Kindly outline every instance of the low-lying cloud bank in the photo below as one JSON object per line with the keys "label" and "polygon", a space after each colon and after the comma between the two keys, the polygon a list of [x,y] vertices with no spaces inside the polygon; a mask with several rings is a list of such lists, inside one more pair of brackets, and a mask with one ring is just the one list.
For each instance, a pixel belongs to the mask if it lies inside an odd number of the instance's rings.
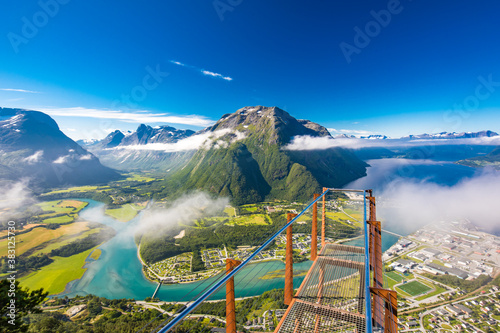
{"label": "low-lying cloud bank", "polygon": [[320,150],[338,147],[355,149],[372,147],[387,148],[433,145],[500,145],[500,136],[475,138],[453,139],[372,139],[350,138],[313,137],[309,136],[295,136],[289,144],[283,149],[290,150]]}
{"label": "low-lying cloud bank", "polygon": [[457,221],[466,219],[478,226],[491,231],[500,231],[500,210],[499,206],[500,200],[500,173],[490,170],[486,170],[474,178],[467,178],[453,186],[445,186],[425,181],[413,181],[401,178],[396,179],[386,186],[382,193],[378,194],[379,202],[377,213],[383,222],[387,222],[386,229],[406,231],[413,231],[425,225],[441,221]]}
{"label": "low-lying cloud bank", "polygon": [[33,195],[32,191],[27,186],[28,182],[27,180],[23,180],[15,183],[5,184],[0,185],[0,223],[3,224],[7,223],[11,219],[17,222],[17,218],[20,213],[23,214],[26,212],[21,212],[20,207],[31,205],[37,202]]}
{"label": "low-lying cloud bank", "polygon": [[[245,135],[241,132],[237,131],[233,131],[230,129],[224,129],[213,132],[207,132],[193,135],[184,139],[182,139],[174,143],[152,143],[144,145],[137,145],[119,146],[111,149],[126,150],[159,151],[168,152],[177,152],[195,150],[202,148],[208,149],[209,148],[226,148],[230,143],[244,139]],[[232,138],[228,141],[220,138],[228,134],[232,134]]]}
{"label": "low-lying cloud bank", "polygon": [[229,203],[229,198],[214,198],[203,192],[195,192],[183,196],[177,199],[167,208],[157,208],[145,211],[136,230],[142,233],[149,232],[156,230],[164,230],[170,227],[175,227],[180,223],[187,224],[195,219],[210,216],[221,212]]}

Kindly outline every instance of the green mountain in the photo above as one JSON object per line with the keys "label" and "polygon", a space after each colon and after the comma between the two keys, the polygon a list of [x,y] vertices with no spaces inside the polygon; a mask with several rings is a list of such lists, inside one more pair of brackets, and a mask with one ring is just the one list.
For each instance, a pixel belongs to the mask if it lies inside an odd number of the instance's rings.
{"label": "green mountain", "polygon": [[473,167],[482,167],[491,166],[496,169],[500,171],[500,146],[498,146],[492,151],[491,152],[484,156],[480,156],[459,161],[457,162],[460,164]]}
{"label": "green mountain", "polygon": [[306,120],[297,120],[284,111],[276,107],[244,107],[232,114],[226,114],[212,126],[201,132],[213,135],[202,148],[197,151],[183,168],[175,173],[167,181],[166,189],[181,192],[188,190],[201,189],[217,194],[231,197],[235,204],[251,203],[273,198],[292,200],[308,200],[314,192],[320,192],[322,187],[339,187],[365,175],[367,165],[353,154],[349,149],[335,148],[318,151],[291,151],[286,149],[286,145],[296,136],[330,137],[329,131],[324,127]]}

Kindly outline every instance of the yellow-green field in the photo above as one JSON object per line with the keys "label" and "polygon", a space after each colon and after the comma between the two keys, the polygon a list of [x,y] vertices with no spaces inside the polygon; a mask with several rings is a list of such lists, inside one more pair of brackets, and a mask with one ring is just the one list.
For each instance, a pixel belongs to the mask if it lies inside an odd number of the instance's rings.
{"label": "yellow-green field", "polygon": [[[83,232],[70,235],[65,235],[59,238],[50,241],[50,243],[47,243],[45,247],[34,252],[33,255],[49,253],[53,250],[61,247],[79,239],[82,239],[92,234],[100,232],[102,228],[95,228],[87,231],[83,231]],[[82,222],[85,223],[87,222]]]}
{"label": "yellow-green field", "polygon": [[[327,211],[326,212],[327,217],[335,221],[337,221],[347,225],[349,225],[350,224],[346,221],[351,221],[354,225],[358,225],[360,223],[356,221],[357,220],[361,222],[363,218],[360,213],[356,213],[350,214],[352,218],[341,212],[337,212]],[[322,217],[318,217],[319,220]],[[317,214],[320,216],[321,213]],[[353,220],[353,218],[356,219],[356,220]]]}
{"label": "yellow-green field", "polygon": [[137,174],[128,174],[126,179],[118,181],[119,182],[132,181],[145,182],[149,182],[157,179],[155,178]]}
{"label": "yellow-green field", "polygon": [[30,290],[42,288],[47,291],[52,295],[60,293],[64,291],[67,284],[72,281],[82,277],[86,269],[83,268],[86,258],[93,250],[94,248],[70,257],[53,257],[54,261],[50,264],[37,271],[19,279],[21,286],[30,288]]}
{"label": "yellow-green field", "polygon": [[105,213],[110,216],[122,222],[127,222],[134,218],[140,210],[144,209],[146,205],[142,204],[126,204],[119,207],[121,208],[106,209]]}
{"label": "yellow-green field", "polygon": [[[85,207],[88,203],[83,201],[75,200],[56,200],[54,201],[49,201],[36,204],[44,211],[48,213],[44,214],[40,214],[38,217],[45,223],[53,223],[62,224],[71,222],[75,220],[79,211]],[[61,214],[67,214],[62,216],[55,216]]]}
{"label": "yellow-green field", "polygon": [[[43,225],[39,223],[31,223],[26,225],[25,226],[24,224],[23,229],[16,229],[16,230],[15,234],[17,235],[21,232],[27,230],[36,226]],[[4,230],[0,231],[0,238],[8,236],[9,233],[8,230]]]}
{"label": "yellow-green field", "polygon": [[[22,234],[16,236],[16,255],[20,255],[29,250],[42,244],[56,239],[65,235],[74,235],[89,230],[87,222],[83,222],[79,223],[74,223],[62,226],[54,230],[43,228],[35,228],[29,232]],[[7,256],[7,239],[2,239],[0,242],[0,256]]]}
{"label": "yellow-green field", "polygon": [[55,200],[53,201],[48,201],[36,204],[43,210],[46,211],[53,211],[56,213],[66,213],[68,214],[77,211],[77,212],[84,208],[88,203],[86,202],[75,200]]}
{"label": "yellow-green field", "polygon": [[271,223],[270,219],[269,219],[268,215],[262,214],[255,214],[253,215],[246,215],[234,218],[226,224],[229,225],[267,225]]}
{"label": "yellow-green field", "polygon": [[224,210],[224,211],[228,216],[232,217],[236,216],[235,208],[233,207],[226,207]]}
{"label": "yellow-green field", "polygon": [[71,222],[75,220],[75,216],[73,215],[66,215],[64,216],[60,216],[43,220],[44,223],[48,224],[52,224],[54,223],[59,224],[63,224]]}
{"label": "yellow-green field", "polygon": [[57,190],[42,194],[42,196],[47,195],[62,193],[73,192],[83,192],[94,191],[98,189],[102,191],[103,190],[109,189],[109,186],[80,186],[76,187],[73,187],[65,189]]}
{"label": "yellow-green field", "polygon": [[101,249],[97,249],[99,248],[96,249],[91,253],[90,258],[96,260],[98,260],[100,256],[102,253]]}

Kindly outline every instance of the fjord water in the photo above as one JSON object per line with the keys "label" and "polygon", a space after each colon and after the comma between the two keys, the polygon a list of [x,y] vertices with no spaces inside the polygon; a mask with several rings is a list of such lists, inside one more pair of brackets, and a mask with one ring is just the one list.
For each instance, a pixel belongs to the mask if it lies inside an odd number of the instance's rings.
{"label": "fjord water", "polygon": [[[97,261],[92,260],[86,264],[87,270],[81,279],[71,282],[64,293],[58,296],[67,296],[71,297],[77,295],[92,294],[111,299],[127,298],[142,299],[152,296],[158,284],[149,281],[144,277],[141,264],[137,256],[137,247],[134,241],[133,231],[139,226],[141,213],[127,223],[122,223],[104,214],[105,204],[93,200],[79,199],[86,201],[90,204],[80,212],[81,219],[102,223],[114,228],[117,232],[116,236],[99,247],[103,253]],[[258,295],[269,289],[284,288],[284,278],[266,279],[258,279],[268,273],[282,269],[284,269],[285,265],[282,261],[271,261],[248,265],[235,276],[236,297],[242,297]],[[156,297],[166,301],[188,301],[201,292],[215,280],[215,277],[198,282],[168,285],[162,285]],[[306,261],[295,265],[294,269],[296,274],[310,269],[311,261]],[[225,292],[223,288],[215,294],[214,298],[225,298]],[[304,276],[294,278],[294,285],[299,286]]]}
{"label": "fjord water", "polygon": [[[81,211],[80,215],[84,220],[98,222],[112,227],[117,231],[117,235],[99,247],[103,252],[97,261],[92,260],[86,265],[87,270],[81,279],[71,282],[62,296],[66,295],[71,296],[87,294],[92,294],[112,299],[117,298],[127,298],[142,299],[152,296],[157,284],[147,280],[142,273],[142,266],[137,256],[137,247],[134,241],[133,231],[140,227],[140,213],[132,220],[127,223],[122,223],[104,214],[105,204],[92,200],[85,200],[90,204]],[[374,189],[374,194],[381,193],[388,184],[395,179],[401,178],[417,181],[425,180],[443,185],[452,186],[465,177],[473,177],[475,169],[447,162],[419,160],[381,159],[368,161],[371,166],[367,171],[367,176],[347,185],[346,188]],[[280,261],[271,261],[249,265],[236,275],[235,280],[237,298],[262,294],[264,291],[277,288],[284,288],[284,278],[266,279],[258,279],[270,272],[284,269],[285,265]],[[193,298],[213,282],[216,278],[211,278],[206,280],[192,283],[165,285],[161,287],[157,297],[165,301],[186,301]],[[397,241],[398,237],[387,234],[383,234],[383,251],[387,249]],[[297,272],[309,270],[311,262],[307,261],[293,265]],[[409,234],[415,230],[403,230],[391,223],[390,230],[403,235]],[[224,292],[223,288],[215,294],[214,298],[224,298]],[[296,277],[294,281],[294,286],[299,286],[304,277]],[[362,239],[349,242],[354,245],[362,245]]]}

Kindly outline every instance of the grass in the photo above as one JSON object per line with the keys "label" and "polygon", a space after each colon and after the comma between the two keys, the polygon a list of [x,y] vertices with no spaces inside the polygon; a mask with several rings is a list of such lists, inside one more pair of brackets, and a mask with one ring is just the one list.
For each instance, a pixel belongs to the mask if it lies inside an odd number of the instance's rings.
{"label": "grass", "polygon": [[246,206],[241,206],[240,208],[245,210],[249,212],[256,212],[258,209],[259,208],[253,205],[244,205]]}
{"label": "grass", "polygon": [[154,178],[142,175],[131,173],[133,174],[129,174],[127,178],[123,180],[117,181],[120,182],[136,181],[139,182],[150,182],[156,180],[156,178]]}
{"label": "grass", "polygon": [[[22,234],[16,236],[16,255],[18,256],[35,247],[39,246],[44,243],[54,240],[65,235],[73,235],[88,230],[86,221],[81,223],[73,223],[68,225],[64,225],[54,230],[38,227],[26,233]],[[7,256],[7,239],[2,239],[0,242],[0,256]]]}
{"label": "grass", "polygon": [[[80,239],[84,238],[92,234],[100,232],[101,228],[95,228],[84,232],[67,235],[64,235],[57,239],[51,240],[44,248],[40,249],[32,254],[35,255],[47,253],[48,255],[52,250],[57,249],[74,241]],[[86,224],[86,221],[81,224]]]}
{"label": "grass", "polygon": [[224,211],[227,215],[231,217],[235,217],[236,216],[236,212],[234,207],[226,207],[224,210]]}
{"label": "grass", "polygon": [[72,222],[75,220],[75,216],[71,215],[64,215],[66,216],[62,216],[51,218],[50,218],[43,220],[43,223],[50,224],[55,224],[53,223],[59,224],[63,224],[67,223]]}
{"label": "grass", "polygon": [[227,224],[228,225],[238,225],[242,226],[251,225],[266,225],[270,224],[270,221],[268,215],[262,214],[255,214],[251,215],[246,215],[235,218],[230,220]]}
{"label": "grass", "polygon": [[453,327],[448,324],[444,323],[440,325],[442,326],[441,327],[448,330],[453,330]]}
{"label": "grass", "polygon": [[412,296],[416,296],[426,292],[432,289],[432,288],[418,281],[412,281],[405,284],[401,285],[395,288],[399,289]]}
{"label": "grass", "polygon": [[55,213],[64,213],[68,214],[77,212],[84,208],[88,203],[86,202],[75,200],[57,200],[53,201],[48,201],[37,204],[42,210],[47,211],[55,211]]}
{"label": "grass", "polygon": [[[333,220],[343,224],[346,225],[358,225],[359,223],[348,216],[341,212],[337,212],[327,211],[326,214],[327,217]],[[362,219],[362,216],[358,213],[356,214],[350,214],[351,216],[359,221],[363,220]],[[318,220],[321,221],[321,212],[318,212]],[[349,220],[352,224],[348,223]]]}
{"label": "grass", "polygon": [[112,209],[106,209],[105,213],[110,216],[122,222],[127,222],[134,218],[137,215],[138,211],[143,210],[144,206],[136,204],[124,204],[126,205],[122,205],[120,208]]}
{"label": "grass", "polygon": [[389,278],[397,282],[401,282],[405,279],[402,276],[395,272],[391,271],[392,272],[387,272],[386,275]]}
{"label": "grass", "polygon": [[[54,201],[49,201],[36,204],[44,211],[48,213],[44,214],[40,214],[39,218],[43,220],[44,223],[56,223],[61,224],[68,223],[74,221],[77,216],[77,213],[89,203],[83,201],[75,200],[56,200]],[[67,214],[62,216],[54,216],[56,215],[60,215],[62,214]]]}
{"label": "grass", "polygon": [[415,299],[418,301],[434,296],[446,291],[446,289],[438,285],[434,285],[435,290],[425,295],[421,296]]}
{"label": "grass", "polygon": [[99,248],[96,249],[91,253],[90,258],[96,260],[98,260],[100,256],[102,253],[101,249],[97,249]]}
{"label": "grass", "polygon": [[94,250],[91,249],[84,252],[68,257],[53,257],[54,262],[46,266],[42,269],[32,273],[25,277],[19,279],[22,286],[27,287],[32,290],[42,288],[50,293],[48,294],[51,295],[58,294],[64,291],[67,284],[72,281],[82,277],[86,269],[83,268],[86,257]]}
{"label": "grass", "polygon": [[107,188],[109,188],[109,186],[80,186],[76,187],[73,187],[65,189],[57,190],[42,194],[42,196],[48,195],[61,193],[76,192],[83,192],[94,191],[98,189],[101,190]]}

